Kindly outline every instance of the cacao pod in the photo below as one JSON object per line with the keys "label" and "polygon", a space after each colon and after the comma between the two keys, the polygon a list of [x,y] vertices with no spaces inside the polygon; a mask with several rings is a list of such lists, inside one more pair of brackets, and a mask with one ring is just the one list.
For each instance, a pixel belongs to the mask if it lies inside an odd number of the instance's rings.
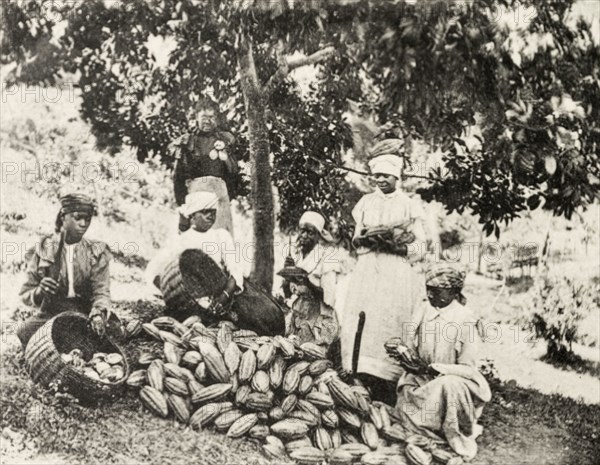
{"label": "cacao pod", "polygon": [[162,340],[160,334],[160,330],[155,326],[151,323],[143,323],[142,325],[142,329],[149,335],[153,338],[157,340]]}
{"label": "cacao pod", "polygon": [[271,343],[266,343],[260,347],[256,355],[257,359],[257,368],[261,370],[269,367],[273,360],[276,354],[276,350],[275,346]]}
{"label": "cacao pod", "polygon": [[236,393],[235,400],[236,405],[241,406],[245,405],[249,395],[252,392],[250,386],[246,385],[244,385],[239,387]]}
{"label": "cacao pod", "polygon": [[303,437],[290,441],[285,444],[285,448],[288,454],[296,450],[307,447],[313,447],[313,445],[311,441],[308,437],[304,436]]}
{"label": "cacao pod", "polygon": [[393,424],[389,427],[384,427],[382,431],[385,438],[391,441],[396,442],[406,442],[407,438],[407,434],[405,430],[401,425],[397,424]]}
{"label": "cacao pod", "polygon": [[336,428],[335,428],[331,430],[330,434],[332,442],[333,448],[336,449],[342,445],[342,439],[340,430]]}
{"label": "cacao pod", "polygon": [[155,318],[150,322],[159,329],[161,330],[165,330],[170,331],[173,327],[177,320],[169,316],[163,316]]}
{"label": "cacao pod", "polygon": [[314,434],[314,443],[316,447],[323,451],[329,450],[333,448],[333,443],[331,437],[325,428],[321,427],[316,427]]}
{"label": "cacao pod", "polygon": [[189,422],[190,416],[190,412],[185,399],[177,395],[171,394],[167,397],[167,403],[169,408],[173,413],[176,419],[180,422],[186,424]]}
{"label": "cacao pod", "polygon": [[251,392],[247,397],[245,404],[248,409],[254,412],[264,412],[269,411],[272,407],[272,396],[265,393],[255,392]]}
{"label": "cacao pod", "polygon": [[222,412],[222,406],[218,403],[210,403],[204,405],[197,409],[195,413],[191,417],[189,422],[192,427],[196,429],[200,429],[208,425],[214,421]]}
{"label": "cacao pod", "polygon": [[257,362],[255,353],[251,350],[246,350],[242,356],[239,367],[238,375],[240,383],[245,383],[250,381],[256,370]]}
{"label": "cacao pod", "polygon": [[270,430],[268,426],[259,424],[251,428],[248,432],[248,436],[254,439],[258,439],[263,440],[270,434]]}
{"label": "cacao pod", "polygon": [[232,385],[227,383],[218,383],[201,389],[200,391],[193,395],[192,400],[193,404],[203,404],[216,401],[225,398],[231,390]]}
{"label": "cacao pod", "polygon": [[169,342],[164,342],[164,357],[166,362],[175,364],[179,365],[182,355],[180,350],[173,344]]}
{"label": "cacao pod", "polygon": [[284,419],[286,415],[286,414],[281,407],[277,406],[271,409],[269,413],[269,418],[273,421],[279,421]]}
{"label": "cacao pod", "polygon": [[168,342],[178,347],[185,347],[180,337],[168,331],[160,330],[159,329],[159,334],[162,341],[164,342]]}
{"label": "cacao pod", "polygon": [[197,366],[194,372],[194,375],[197,380],[201,383],[203,383],[207,381],[208,377],[207,370],[205,362],[200,362]]}
{"label": "cacao pod", "polygon": [[294,369],[290,368],[286,373],[283,379],[283,383],[282,387],[284,394],[290,394],[296,391],[299,385],[300,381],[300,375],[298,371]]}
{"label": "cacao pod", "polygon": [[313,380],[311,376],[310,375],[306,375],[301,377],[298,387],[298,391],[300,395],[304,395],[308,394],[311,390],[313,386]]}
{"label": "cacao pod", "polygon": [[188,370],[181,367],[173,363],[164,363],[163,368],[164,366],[164,372],[165,376],[174,377],[186,382],[191,378],[194,378],[193,374]]}
{"label": "cacao pod", "polygon": [[127,323],[126,328],[126,333],[128,338],[133,338],[139,335],[142,330],[142,322],[138,319],[132,319]]}
{"label": "cacao pod", "polygon": [[454,453],[440,448],[435,448],[430,451],[432,455],[433,459],[444,464],[445,464],[451,459],[458,456]]}
{"label": "cacao pod", "polygon": [[245,434],[253,427],[258,423],[258,418],[256,413],[250,413],[252,414],[247,414],[241,417],[232,424],[227,433],[227,437],[236,438],[240,437]]}
{"label": "cacao pod", "polygon": [[320,421],[321,417],[321,414],[318,408],[313,404],[309,401],[302,399],[298,401],[297,406],[300,409],[305,411],[309,413]]}
{"label": "cacao pod", "polygon": [[347,430],[343,429],[345,430],[341,430],[342,439],[342,443],[345,444],[361,444],[361,440],[356,436]]}
{"label": "cacao pod", "polygon": [[354,460],[360,458],[367,453],[371,452],[370,448],[364,444],[354,443],[343,444],[338,450],[343,450],[349,452],[352,456]]}
{"label": "cacao pod", "polygon": [[283,375],[286,363],[282,357],[278,355],[274,359],[269,368],[269,373],[270,383],[273,389],[277,389],[281,384],[283,380]]}
{"label": "cacao pod", "polygon": [[331,428],[336,428],[339,424],[339,420],[338,416],[335,411],[330,409],[331,410],[325,410],[321,415],[323,424],[328,427]]}
{"label": "cacao pod", "polygon": [[140,387],[144,385],[147,381],[147,370],[143,369],[135,371],[131,373],[126,382],[128,386],[136,387]]}
{"label": "cacao pod", "polygon": [[254,339],[248,338],[243,338],[239,339],[234,339],[234,341],[239,347],[242,351],[251,351],[255,353],[259,350],[260,346],[259,345]]}
{"label": "cacao pod", "polygon": [[205,387],[200,383],[194,379],[190,379],[189,381],[188,379],[188,388],[189,392],[192,396]]}
{"label": "cacao pod", "polygon": [[326,359],[327,353],[325,348],[314,343],[307,342],[302,344],[301,344],[300,348],[304,354],[306,359],[310,361],[321,359]]}
{"label": "cacao pod", "polygon": [[338,378],[335,378],[330,381],[328,385],[331,395],[333,399],[336,404],[347,409],[356,410],[358,409],[357,401],[357,397],[352,389],[345,383]]}
{"label": "cacao pod", "polygon": [[138,359],[138,364],[142,366],[146,366],[150,365],[151,362],[157,358],[154,354],[148,352],[144,352],[142,353],[141,353]]}
{"label": "cacao pod", "polygon": [[283,411],[287,414],[294,410],[296,406],[298,401],[298,397],[294,394],[290,394],[284,398],[281,404],[281,407]]}
{"label": "cacao pod", "polygon": [[392,424],[391,421],[388,411],[386,407],[382,405],[382,406],[379,407],[380,411],[380,416],[382,424],[382,429],[391,427]]}
{"label": "cacao pod", "polygon": [[328,360],[322,359],[324,360],[317,360],[311,363],[308,368],[308,373],[312,376],[316,377],[322,374],[329,368],[332,366],[331,362]]}
{"label": "cacao pod", "polygon": [[254,338],[259,337],[257,333],[251,330],[245,329],[241,329],[233,332],[233,337],[236,338]]}
{"label": "cacao pod", "polygon": [[379,436],[376,428],[373,423],[366,422],[361,425],[361,435],[363,442],[373,450],[377,449],[379,442]]}
{"label": "cacao pod", "polygon": [[344,408],[339,408],[337,412],[339,417],[341,421],[347,425],[359,429],[361,426],[361,421],[359,417],[354,413]]}
{"label": "cacao pod", "polygon": [[185,334],[188,332],[189,328],[182,323],[176,320],[173,325],[173,327],[171,331],[177,336],[180,338]]}
{"label": "cacao pod", "polygon": [[351,453],[341,449],[337,448],[329,455],[329,465],[350,465],[353,461],[353,457]]}
{"label": "cacao pod", "polygon": [[294,356],[295,352],[295,347],[293,343],[286,338],[280,335],[276,335],[274,339],[274,343],[278,346],[284,358],[290,358]]}
{"label": "cacao pod", "polygon": [[215,428],[219,431],[227,431],[234,422],[245,415],[243,411],[237,409],[236,409],[222,413],[214,420],[214,424]]}
{"label": "cacao pod", "polygon": [[418,434],[414,434],[409,436],[405,441],[409,444],[413,444],[419,447],[424,448],[428,448],[430,447],[432,443],[430,439],[422,435]]}
{"label": "cacao pod", "polygon": [[369,416],[371,420],[371,421],[377,429],[377,430],[381,430],[383,427],[383,421],[381,417],[381,413],[379,408],[372,405],[369,405]]}
{"label": "cacao pod", "polygon": [[370,414],[368,399],[363,396],[355,393],[355,398],[357,407],[356,409],[360,412],[366,415]]}
{"label": "cacao pod", "polygon": [[287,418],[297,420],[306,423],[310,428],[317,426],[320,420],[310,413],[306,411],[302,410],[296,410],[288,414]]}
{"label": "cacao pod", "polygon": [[252,378],[251,385],[252,389],[257,392],[261,392],[265,393],[269,391],[270,384],[270,380],[269,376],[264,370],[259,370],[255,372]]}
{"label": "cacao pod", "polygon": [[296,450],[290,453],[290,457],[300,463],[305,464],[319,464],[324,461],[326,457],[325,453],[317,448],[313,447],[304,447]]}
{"label": "cacao pod", "polygon": [[418,446],[412,443],[408,443],[405,450],[405,454],[409,461],[415,465],[430,465],[432,461],[432,455],[428,452],[425,451]]}
{"label": "cacao pod", "polygon": [[160,391],[150,386],[144,386],[140,391],[140,398],[144,406],[150,410],[153,413],[163,418],[166,418],[168,414],[168,408],[166,399]]}
{"label": "cacao pod", "polygon": [[281,438],[289,440],[296,439],[306,435],[310,429],[307,424],[301,421],[296,421],[292,419],[285,419],[271,425],[271,430],[273,434]]}
{"label": "cacao pod", "polygon": [[192,350],[191,351],[187,351],[183,356],[181,360],[181,363],[191,368],[191,369],[195,369],[197,366],[203,359],[201,355],[198,351]]}
{"label": "cacao pod", "polygon": [[187,384],[179,379],[170,377],[166,377],[164,380],[164,386],[166,390],[173,394],[181,396],[189,396],[189,390]]}
{"label": "cacao pod", "polygon": [[295,370],[301,376],[305,374],[308,370],[310,363],[307,361],[302,360],[304,361],[299,361],[295,363],[294,363],[288,367],[288,371],[293,370]]}
{"label": "cacao pod", "polygon": [[217,335],[217,341],[216,339],[217,346],[221,353],[224,354],[226,349],[233,340],[233,335],[230,327],[226,325],[222,325],[219,329]]}
{"label": "cacao pod", "polygon": [[196,323],[201,321],[201,320],[200,316],[196,315],[193,315],[187,318],[183,321],[183,325],[189,328],[190,328]]}
{"label": "cacao pod", "polygon": [[265,443],[263,446],[263,450],[266,456],[273,459],[286,459],[286,452],[285,447],[282,441],[277,437],[273,435],[270,435],[265,438]]}
{"label": "cacao pod", "polygon": [[208,373],[217,383],[227,383],[229,380],[230,374],[225,364],[223,357],[217,348],[210,343],[200,342],[198,345],[199,350],[203,358]]}
{"label": "cacao pod", "polygon": [[462,457],[457,456],[450,459],[446,464],[447,465],[464,465],[465,462],[463,461]]}
{"label": "cacao pod", "polygon": [[232,341],[226,348],[224,352],[224,360],[227,367],[229,371],[232,375],[237,372],[241,361],[242,354],[237,344]]}
{"label": "cacao pod", "polygon": [[147,370],[147,377],[149,385],[159,391],[163,391],[164,368],[164,364],[158,360],[154,360],[149,366]]}
{"label": "cacao pod", "polygon": [[334,407],[334,403],[332,398],[327,394],[323,394],[319,392],[312,392],[306,395],[305,399],[315,405],[318,409],[325,410],[330,409]]}

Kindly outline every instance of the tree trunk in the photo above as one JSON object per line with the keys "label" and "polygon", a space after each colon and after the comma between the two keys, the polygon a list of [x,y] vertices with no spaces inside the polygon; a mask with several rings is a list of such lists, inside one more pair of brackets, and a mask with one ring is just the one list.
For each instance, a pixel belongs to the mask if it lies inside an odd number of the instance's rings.
{"label": "tree trunk", "polygon": [[248,37],[241,35],[239,43],[238,64],[241,77],[241,83],[245,104],[246,114],[248,121],[248,130],[251,171],[251,198],[254,212],[253,229],[254,254],[251,275],[252,281],[268,292],[272,292],[274,265],[274,251],[273,247],[274,231],[273,197],[271,187],[271,168],[269,158],[270,150],[263,95],[256,71],[253,54],[253,46],[251,41]]}

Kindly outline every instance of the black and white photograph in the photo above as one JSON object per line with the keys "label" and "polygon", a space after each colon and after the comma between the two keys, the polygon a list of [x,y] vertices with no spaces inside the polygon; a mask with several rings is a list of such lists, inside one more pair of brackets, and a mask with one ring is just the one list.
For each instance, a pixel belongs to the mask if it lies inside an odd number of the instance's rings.
{"label": "black and white photograph", "polygon": [[600,465],[600,0],[2,0],[0,14],[0,246],[0,465]]}

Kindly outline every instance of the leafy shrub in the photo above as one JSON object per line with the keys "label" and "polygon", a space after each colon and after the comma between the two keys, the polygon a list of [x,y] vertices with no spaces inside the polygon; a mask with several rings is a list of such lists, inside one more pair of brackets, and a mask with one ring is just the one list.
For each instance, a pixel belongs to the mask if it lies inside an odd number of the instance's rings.
{"label": "leafy shrub", "polygon": [[589,315],[594,307],[594,296],[597,291],[592,284],[582,283],[567,277],[557,278],[539,277],[530,292],[530,296],[525,306],[525,320],[526,326],[535,331],[536,337],[545,339],[547,346],[546,358],[552,361],[568,363],[575,359],[572,349],[573,342],[578,342],[579,336],[580,321]]}

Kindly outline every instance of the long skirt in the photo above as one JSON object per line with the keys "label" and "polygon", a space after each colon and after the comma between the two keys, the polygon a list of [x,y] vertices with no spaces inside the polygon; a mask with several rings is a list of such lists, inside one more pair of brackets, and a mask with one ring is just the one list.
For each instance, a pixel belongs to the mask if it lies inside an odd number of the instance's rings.
{"label": "long skirt", "polygon": [[434,435],[443,437],[454,451],[468,460],[476,456],[477,448],[476,439],[482,431],[482,427],[476,423],[481,415],[484,403],[491,399],[491,393],[488,384],[481,374],[474,368],[462,365],[432,364],[443,374],[434,379],[425,375],[404,374],[397,386],[397,412],[400,418],[400,422],[408,431],[426,436]]}
{"label": "long skirt", "polygon": [[201,191],[202,192],[211,192],[217,195],[219,200],[217,210],[216,220],[213,228],[217,229],[219,228],[226,229],[234,238],[232,216],[229,196],[225,181],[220,178],[212,176],[205,176],[186,181],[189,193]]}
{"label": "long skirt", "polygon": [[342,314],[341,335],[342,366],[346,370],[351,370],[355,338],[360,312],[365,312],[365,321],[358,360],[357,373],[366,373],[390,381],[396,382],[402,372],[401,368],[388,357],[383,344],[392,337],[405,337],[410,331],[414,333],[426,298],[424,282],[405,258],[397,255],[369,252],[359,256],[357,264],[350,279],[345,306]]}

